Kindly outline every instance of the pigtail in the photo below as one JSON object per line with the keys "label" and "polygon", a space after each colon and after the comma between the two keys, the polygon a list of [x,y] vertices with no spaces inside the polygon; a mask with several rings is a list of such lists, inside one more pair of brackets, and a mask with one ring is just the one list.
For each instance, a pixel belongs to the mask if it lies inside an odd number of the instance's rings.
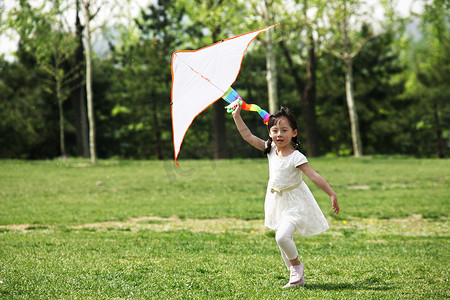
{"label": "pigtail", "polygon": [[272,139],[270,136],[269,139],[267,141],[267,145],[264,151],[264,154],[269,154],[271,150],[272,146]]}
{"label": "pigtail", "polygon": [[292,142],[294,149],[300,151],[301,153],[301,146],[300,141],[299,141],[297,136],[296,136],[292,138]]}

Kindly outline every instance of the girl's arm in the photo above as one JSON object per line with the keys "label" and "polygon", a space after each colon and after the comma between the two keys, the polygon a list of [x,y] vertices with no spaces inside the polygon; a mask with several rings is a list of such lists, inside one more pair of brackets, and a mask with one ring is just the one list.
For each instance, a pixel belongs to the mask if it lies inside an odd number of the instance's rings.
{"label": "girl's arm", "polygon": [[308,176],[311,180],[314,183],[330,196],[331,200],[332,208],[337,215],[339,211],[339,207],[337,199],[337,195],[324,178],[311,168],[308,163],[305,163],[297,167],[302,170],[304,174]]}
{"label": "girl's arm", "polygon": [[265,147],[265,141],[254,135],[251,132],[246,125],[242,119],[240,115],[241,107],[240,109],[239,101],[235,101],[229,106],[234,109],[233,113],[232,114],[237,128],[243,139],[246,141],[251,145],[257,149],[264,151]]}

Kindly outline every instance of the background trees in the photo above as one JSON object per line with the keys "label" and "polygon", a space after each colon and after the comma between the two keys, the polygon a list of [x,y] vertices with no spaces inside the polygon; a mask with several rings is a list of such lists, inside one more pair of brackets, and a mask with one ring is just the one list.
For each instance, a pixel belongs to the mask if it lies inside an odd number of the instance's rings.
{"label": "background trees", "polygon": [[[257,12],[258,3],[230,0],[220,2],[195,0],[169,1],[160,0],[145,7],[125,24],[111,25],[110,34],[102,39],[110,45],[106,56],[93,56],[92,79],[98,157],[150,158],[163,159],[173,157],[170,100],[171,78],[170,67],[171,53],[181,49],[197,49],[222,39],[262,27],[263,19]],[[449,59],[447,2],[438,0],[425,5],[423,13],[413,17],[420,22],[420,34],[410,35],[403,27],[373,35],[373,27],[364,25],[346,32],[364,42],[364,47],[356,47],[358,55],[347,49],[347,56],[351,58],[351,72],[361,141],[364,146],[364,154],[407,154],[445,157],[449,155]],[[68,27],[54,25],[56,20],[62,20],[62,9],[51,10],[49,4],[57,4],[75,12],[77,1],[46,1],[37,23],[24,9],[2,12],[0,31],[7,24],[21,36],[15,62],[0,57],[0,157],[49,158],[66,153],[73,156],[86,156],[86,131],[85,94],[78,87],[84,84],[84,72],[80,57],[86,53],[80,39],[85,21],[83,17]],[[277,1],[260,2],[271,12],[274,23],[282,23],[274,31],[272,49],[276,62],[276,85],[279,104],[290,107],[299,119],[301,140],[305,143],[304,151],[313,156],[319,154],[344,155],[357,154],[352,137],[345,85],[349,72],[349,63],[330,54],[325,46],[343,42],[345,36],[330,30],[332,16],[341,21],[329,2],[319,0]],[[221,100],[198,117],[187,134],[183,146],[182,157],[246,157],[259,155],[241,141],[230,118],[224,111]],[[240,75],[234,86],[248,103],[257,103],[268,110],[266,48],[256,40],[245,55]],[[256,114],[247,113],[243,115],[253,132],[264,137],[267,132]],[[54,68],[58,54],[66,59],[57,64],[59,72],[47,73],[42,62]],[[347,16],[364,23],[366,18],[349,11]],[[384,22],[406,21],[392,13]],[[61,42],[70,38],[70,47],[63,48]],[[47,24],[49,30],[42,31],[39,24]],[[53,86],[42,78],[52,79]],[[66,82],[58,90],[58,82]],[[70,103],[61,99],[73,98]],[[29,4],[21,0],[23,7]]]}
{"label": "background trees", "polygon": [[419,145],[421,152],[431,155],[433,153],[440,157],[448,155],[449,146],[450,96],[449,84],[450,80],[450,36],[449,31],[450,17],[448,14],[450,7],[449,1],[437,0],[425,5],[424,12],[421,16],[420,24],[420,28],[423,38],[417,41],[412,41],[413,48],[410,54],[412,58],[410,65],[412,70],[408,85],[411,87],[408,92],[419,98],[415,112],[415,130],[416,131],[415,142]]}
{"label": "background trees", "polygon": [[12,10],[10,21],[21,37],[21,42],[20,47],[30,55],[36,63],[36,66],[42,70],[44,75],[39,81],[47,92],[56,96],[59,118],[60,155],[66,158],[65,133],[65,121],[63,104],[67,99],[71,89],[77,87],[72,83],[79,75],[79,66],[68,67],[69,61],[74,52],[76,45],[76,41],[69,29],[65,26],[63,17],[59,15],[64,12],[65,8],[61,6],[59,2],[48,2],[49,8],[47,12],[43,6],[34,9],[27,2],[21,1],[20,6]]}

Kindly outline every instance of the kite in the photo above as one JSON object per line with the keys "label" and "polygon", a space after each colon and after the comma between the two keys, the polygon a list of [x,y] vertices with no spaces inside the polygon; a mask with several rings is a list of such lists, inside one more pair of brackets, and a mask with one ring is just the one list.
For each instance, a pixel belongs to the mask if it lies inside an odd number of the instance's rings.
{"label": "kite", "polygon": [[[171,96],[174,157],[177,165],[177,160],[185,134],[195,118],[209,106],[221,98],[230,103],[238,99],[242,109],[258,112],[267,125],[270,114],[263,110],[257,105],[245,103],[239,95],[231,86],[236,80],[240,70],[244,54],[252,40],[260,33],[280,24],[277,24],[218,42],[197,50],[177,51],[173,53],[171,66],[172,76],[172,92]],[[228,112],[232,111],[228,108]]]}

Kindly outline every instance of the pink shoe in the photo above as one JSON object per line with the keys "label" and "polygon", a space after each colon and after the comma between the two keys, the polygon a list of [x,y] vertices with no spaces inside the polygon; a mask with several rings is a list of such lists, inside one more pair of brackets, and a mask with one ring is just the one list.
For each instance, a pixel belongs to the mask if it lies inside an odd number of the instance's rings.
{"label": "pink shoe", "polygon": [[286,285],[282,287],[284,288],[295,287],[300,287],[305,285],[305,281],[303,276],[300,281],[291,284],[290,282],[286,284]]}
{"label": "pink shoe", "polygon": [[304,270],[305,268],[303,264],[301,262],[300,265],[291,266],[290,269],[290,279],[289,283],[292,284],[294,284],[300,282],[303,277]]}

